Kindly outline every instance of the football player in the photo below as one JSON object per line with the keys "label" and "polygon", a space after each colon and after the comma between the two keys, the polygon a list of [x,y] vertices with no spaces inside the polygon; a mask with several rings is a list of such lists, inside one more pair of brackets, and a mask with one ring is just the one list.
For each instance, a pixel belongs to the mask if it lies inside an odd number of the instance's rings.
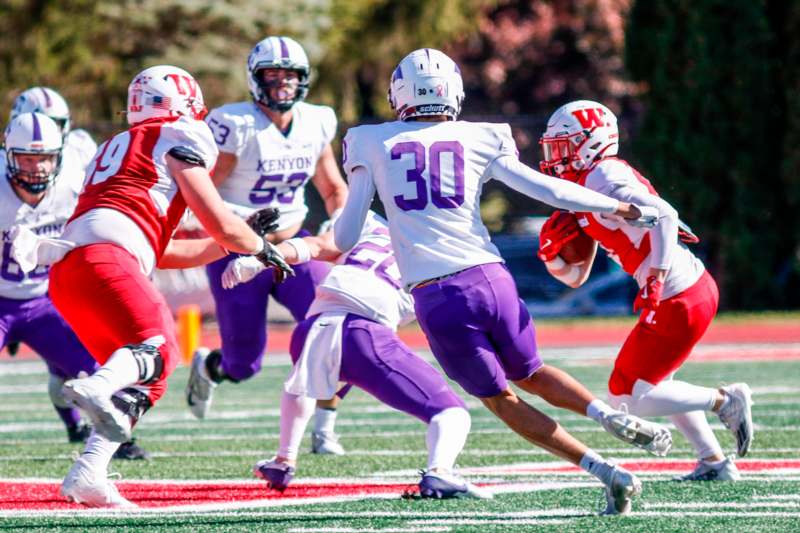
{"label": "football player", "polygon": [[[274,243],[308,235],[301,229],[308,210],[305,201],[305,187],[311,180],[324,201],[328,213],[333,219],[346,201],[347,187],[341,176],[330,144],[336,132],[337,121],[333,109],[304,102],[309,86],[310,66],[305,52],[299,43],[288,37],[270,36],[255,45],[247,59],[247,80],[252,100],[228,104],[211,111],[206,121],[221,152],[212,177],[222,197],[235,212],[245,216],[258,208],[279,207],[281,214],[278,229],[268,237]],[[269,295],[288,308],[296,321],[303,320],[314,296],[314,289],[331,268],[328,263],[313,260],[297,265],[295,277],[281,285],[275,285],[269,272],[264,273],[245,286],[226,291],[220,286],[220,276],[235,255],[230,255],[207,267],[208,279],[215,302],[222,343],[221,350],[198,350],[193,360],[186,395],[188,405],[195,417],[204,418],[210,407],[215,386],[224,381],[235,383],[250,378],[260,371],[266,343],[266,315]],[[334,434],[335,407],[333,401],[319,406],[315,416],[315,430],[312,435],[312,452],[343,454]]]}
{"label": "football player", "polygon": [[63,162],[66,167],[76,163],[83,170],[89,165],[97,150],[97,145],[89,133],[85,129],[72,129],[70,110],[64,98],[56,91],[48,87],[37,86],[28,89],[23,92],[14,100],[10,114],[9,122],[21,113],[38,112],[46,115],[56,122],[63,138]]}
{"label": "football player", "polygon": [[614,213],[637,224],[651,223],[649,211],[538,173],[519,162],[509,125],[457,121],[464,95],[459,67],[441,51],[420,48],[405,57],[392,74],[388,98],[399,120],[377,125],[360,126],[349,131],[345,139],[345,167],[350,187],[349,199],[333,230],[337,247],[346,251],[355,245],[376,189],[387,211],[391,239],[404,286],[414,296],[416,315],[435,355],[445,372],[518,434],[595,475],[606,486],[607,514],[628,513],[631,499],[641,491],[641,484],[633,474],[607,461],[566,432],[557,422],[524,402],[508,385],[509,379],[524,390],[535,392],[552,404],[592,416],[616,437],[659,454],[666,452],[672,442],[667,429],[615,410],[596,398],[568,374],[542,363],[537,351],[533,325],[512,278],[480,218],[479,199],[483,183],[494,177],[531,197],[562,208]]}
{"label": "football player", "polygon": [[[201,90],[193,76],[175,66],[160,65],[143,70],[133,79],[128,90],[127,119],[131,127],[103,143],[90,166],[76,208],[59,239],[35,239],[33,250],[37,263],[52,263],[50,293],[53,303],[100,366],[93,376],[67,381],[61,391],[67,399],[90,415],[94,429],[80,458],[76,460],[62,484],[61,493],[70,500],[96,507],[133,507],[107,478],[108,463],[120,443],[130,439],[132,427],[165,393],[167,378],[177,365],[179,355],[173,318],[164,299],[148,278],[154,267],[181,268],[205,264],[231,252],[255,255],[268,264],[282,266],[274,271],[279,277],[292,274],[273,246],[227,209],[209,177],[218,153],[209,128],[202,120],[205,112]],[[188,205],[211,238],[175,241],[170,238]],[[17,261],[31,252],[23,245],[30,232],[14,241]]]}
{"label": "football player", "polygon": [[[427,424],[428,465],[419,484],[421,496],[430,498],[487,497],[484,492],[465,481],[453,472],[455,461],[465,443],[470,426],[470,417],[463,402],[434,368],[413,353],[396,335],[397,327],[414,319],[413,299],[402,288],[385,220],[370,211],[357,245],[346,254],[339,254],[328,238],[318,247],[313,246],[316,237],[305,237],[305,241],[311,244],[313,257],[333,252],[336,264],[317,289],[306,319],[299,323],[293,334],[290,351],[294,364],[282,394],[280,446],[275,457],[257,462],[253,474],[267,481],[270,487],[283,491],[294,476],[300,441],[313,409],[313,399],[328,399],[334,396],[340,381],[360,387],[384,403],[419,419]],[[222,278],[222,285],[227,288],[250,279],[265,267],[247,256],[228,264]],[[282,242],[278,246],[288,262],[293,264],[299,257],[291,247]]]}
{"label": "football player", "polygon": [[[576,218],[561,225],[550,224],[540,235],[540,242],[549,244],[540,249],[539,255],[552,275],[571,287],[578,287],[588,279],[598,244],[638,283],[640,289],[633,306],[634,312],[641,311],[638,321],[619,352],[608,384],[613,405],[626,405],[630,412],[644,417],[667,416],[692,444],[699,459],[696,469],[679,480],[737,480],[740,476],[731,456],[726,458],[706,419],[705,412],[714,412],[735,437],[738,456],[747,454],[752,441],[751,392],[745,383],[737,383],[717,389],[697,386],[672,378],[716,315],[719,296],[715,282],[702,263],[685,245],[699,240],[679,220],[677,211],[658,195],[651,183],[625,161],[617,157],[619,138],[616,116],[605,106],[594,101],[581,100],[568,103],[554,112],[540,141],[544,155],[541,170],[620,200],[658,209],[659,224],[652,229],[631,227],[617,216],[576,210]],[[562,247],[581,230],[596,240],[595,247],[588,260],[578,264],[566,264],[558,254]]]}
{"label": "football player", "polygon": [[[55,409],[65,425],[69,442],[84,442],[89,435],[91,428],[81,419],[79,410],[67,404],[60,391],[65,380],[77,377],[81,372],[92,374],[97,365],[55,309],[48,295],[48,266],[41,266],[28,273],[23,272],[10,253],[12,242],[12,227],[21,225],[43,237],[59,235],[74,209],[84,177],[84,169],[69,158],[64,158],[63,134],[58,124],[42,113],[25,111],[14,114],[6,130],[4,150],[0,154],[0,171],[5,177],[0,186],[0,195],[4,209],[0,216],[4,250],[0,262],[0,305],[3,309],[0,330],[0,347],[25,341],[46,361],[49,373],[48,391]],[[125,442],[117,451],[114,457],[125,459],[145,459],[149,454],[134,442]]]}

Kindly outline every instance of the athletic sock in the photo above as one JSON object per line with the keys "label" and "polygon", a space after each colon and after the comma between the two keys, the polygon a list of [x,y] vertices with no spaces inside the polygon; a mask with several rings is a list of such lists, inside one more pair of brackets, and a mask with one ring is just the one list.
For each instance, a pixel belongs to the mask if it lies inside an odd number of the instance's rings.
{"label": "athletic sock", "polygon": [[106,437],[94,430],[92,430],[91,434],[87,440],[83,453],[81,454],[81,458],[87,465],[92,472],[101,477],[105,477],[107,473],[109,464],[114,454],[121,443],[111,441]]}
{"label": "athletic sock", "polygon": [[603,401],[599,399],[595,399],[587,405],[586,415],[590,418],[598,422],[598,423],[609,414],[616,411],[613,408]]}
{"label": "athletic sock", "polygon": [[695,451],[698,458],[710,457],[717,454],[723,455],[722,449],[707,420],[705,412],[701,411],[694,411],[686,413],[676,414],[669,417],[670,420],[689,442]]}
{"label": "athletic sock", "polygon": [[107,390],[108,394],[110,395],[117,391],[135,384],[139,382],[140,373],[138,364],[131,350],[127,348],[120,348],[114,352],[111,356],[89,379],[93,380]]}
{"label": "athletic sock", "polygon": [[327,408],[317,407],[314,412],[314,433],[332,435],[335,433],[335,423],[337,415],[337,410],[334,408]]}
{"label": "athletic sock", "polygon": [[457,457],[464,447],[471,424],[471,419],[469,413],[461,407],[453,407],[444,410],[436,414],[429,422],[426,438],[428,453],[428,470],[452,471]]}
{"label": "athletic sock", "polygon": [[298,456],[300,444],[308,422],[313,412],[315,400],[304,396],[294,395],[284,391],[281,398],[280,434],[278,455],[294,461]]}
{"label": "athletic sock", "polygon": [[592,449],[588,449],[580,461],[580,467],[600,480],[603,484],[608,485],[610,484],[613,471],[615,467],[604,459]]}

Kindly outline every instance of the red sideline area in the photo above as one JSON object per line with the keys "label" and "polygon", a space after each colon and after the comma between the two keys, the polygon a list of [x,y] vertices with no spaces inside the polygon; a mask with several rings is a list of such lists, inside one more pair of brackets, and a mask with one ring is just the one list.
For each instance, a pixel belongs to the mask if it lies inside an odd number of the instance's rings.
{"label": "red sideline area", "polygon": [[[603,345],[621,346],[636,321],[632,316],[630,321],[606,324],[601,322],[541,323],[536,325],[538,346],[546,348],[598,346]],[[772,344],[800,343],[800,325],[797,321],[783,320],[758,320],[750,323],[740,322],[714,323],[703,337],[701,344],[709,345],[718,344],[756,343]],[[270,325],[269,330],[267,351],[274,353],[287,353],[294,325]],[[399,330],[399,336],[411,349],[422,350],[429,350],[425,336],[417,325]],[[792,348],[788,350],[770,349],[769,353],[754,353],[744,357],[740,354],[731,358],[754,360],[800,359],[800,350]],[[216,323],[204,323],[200,345],[211,347],[221,346]],[[29,359],[37,357],[27,346],[23,345],[17,357],[23,359]],[[724,352],[716,356],[702,359],[724,360],[728,357]]]}
{"label": "red sideline area", "polygon": [[[417,491],[416,485],[405,483],[364,483],[353,480],[334,483],[297,483],[289,487],[284,493],[268,490],[263,482],[219,482],[121,481],[116,483],[122,495],[143,508],[156,508],[270,500],[282,500],[288,503],[301,499],[306,501],[339,497],[361,498],[379,495],[400,495]],[[81,505],[66,502],[58,493],[59,484],[54,482],[15,480],[0,480],[0,511],[45,511],[83,509]],[[768,474],[773,476],[796,472],[800,467],[800,460],[760,459],[742,459],[736,462],[739,470],[748,474]],[[549,473],[558,475],[563,474],[579,473],[580,469],[572,465],[547,463],[540,465],[511,465],[495,467],[477,467],[473,470],[495,475],[506,473],[538,475]],[[694,467],[695,460],[647,460],[620,462],[623,467],[638,473],[657,473],[666,474],[687,471]],[[478,483],[487,488],[495,484]]]}

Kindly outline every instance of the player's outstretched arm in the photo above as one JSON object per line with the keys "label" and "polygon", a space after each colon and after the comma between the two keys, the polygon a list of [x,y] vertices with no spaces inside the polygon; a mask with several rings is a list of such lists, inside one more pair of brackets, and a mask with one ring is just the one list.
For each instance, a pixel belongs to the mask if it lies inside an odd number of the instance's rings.
{"label": "player's outstretched arm", "polygon": [[230,175],[235,168],[238,162],[238,157],[234,154],[226,152],[220,151],[214,168],[211,173],[212,181],[216,187],[219,187]]}
{"label": "player's outstretched arm", "polygon": [[334,224],[334,235],[336,247],[343,252],[349,251],[358,242],[369,209],[376,190],[368,170],[362,166],[357,166],[348,176],[350,187],[348,199],[339,217]]}
{"label": "player's outstretched arm", "polygon": [[206,265],[226,255],[226,251],[212,238],[193,239],[171,239],[157,265],[161,269],[178,269],[189,268]]}
{"label": "player's outstretched arm", "polygon": [[636,205],[614,199],[571,182],[545,175],[525,165],[514,157],[506,155],[494,160],[487,171],[491,176],[501,181],[510,187],[532,198],[561,209],[577,212],[592,212],[613,213],[640,225],[652,226],[655,222],[650,210],[644,212]]}

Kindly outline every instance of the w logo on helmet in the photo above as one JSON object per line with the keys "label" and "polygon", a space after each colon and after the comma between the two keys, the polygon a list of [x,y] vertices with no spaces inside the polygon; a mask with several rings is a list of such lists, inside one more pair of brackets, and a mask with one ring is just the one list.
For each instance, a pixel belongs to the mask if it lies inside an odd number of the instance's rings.
{"label": "w logo on helmet", "polygon": [[575,116],[580,123],[582,128],[587,129],[604,126],[603,117],[604,113],[601,108],[586,108],[573,111],[571,115]]}
{"label": "w logo on helmet", "polygon": [[174,82],[178,92],[181,95],[196,98],[198,85],[196,80],[192,77],[180,75],[175,73],[171,73],[166,76]]}

